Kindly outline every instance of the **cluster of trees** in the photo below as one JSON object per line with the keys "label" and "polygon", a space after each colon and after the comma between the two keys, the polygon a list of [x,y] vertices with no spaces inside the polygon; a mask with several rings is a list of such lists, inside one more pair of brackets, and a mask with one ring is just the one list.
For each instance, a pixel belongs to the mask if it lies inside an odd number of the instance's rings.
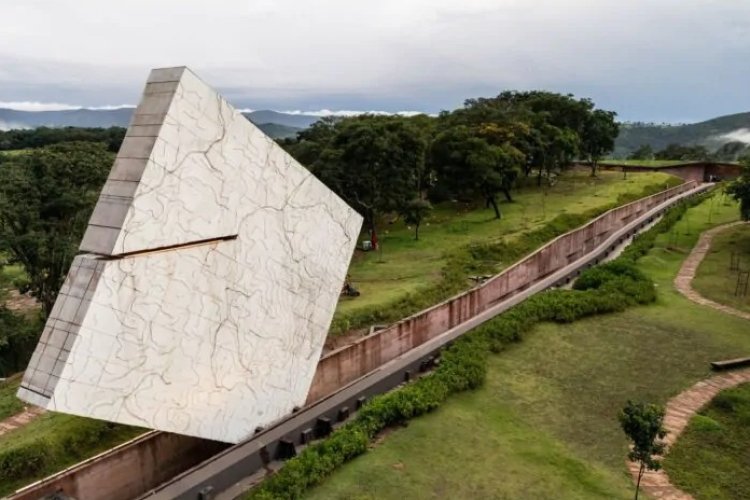
{"label": "cluster of trees", "polygon": [[627,159],[638,160],[670,160],[693,161],[734,161],[747,155],[750,155],[750,145],[739,141],[733,141],[722,144],[715,152],[710,152],[705,145],[682,145],[674,143],[669,145],[663,149],[655,152],[649,144],[642,145],[629,155]]}
{"label": "cluster of trees", "polygon": [[448,199],[483,199],[499,219],[502,215],[496,199],[502,194],[509,202],[518,178],[536,176],[537,185],[553,178],[577,159],[587,160],[591,166],[592,175],[596,175],[599,160],[612,151],[618,130],[614,112],[596,109],[592,100],[542,91],[524,92],[507,91],[492,98],[468,99],[462,108],[433,117],[422,115],[412,117],[367,115],[342,119],[324,118],[292,139],[281,140],[281,144],[297,159],[362,214],[370,231],[375,232],[377,219],[386,213],[398,213],[415,226],[415,235],[418,239],[419,225],[433,202]]}

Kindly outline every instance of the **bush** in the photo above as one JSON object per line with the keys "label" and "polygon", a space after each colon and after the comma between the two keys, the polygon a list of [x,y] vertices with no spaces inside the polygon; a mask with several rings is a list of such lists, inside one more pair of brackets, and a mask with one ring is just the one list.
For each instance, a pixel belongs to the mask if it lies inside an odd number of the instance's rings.
{"label": "bush", "polygon": [[44,440],[38,440],[27,445],[8,450],[0,455],[0,480],[9,481],[24,477],[30,476],[39,472],[47,465],[49,457],[49,443]]}

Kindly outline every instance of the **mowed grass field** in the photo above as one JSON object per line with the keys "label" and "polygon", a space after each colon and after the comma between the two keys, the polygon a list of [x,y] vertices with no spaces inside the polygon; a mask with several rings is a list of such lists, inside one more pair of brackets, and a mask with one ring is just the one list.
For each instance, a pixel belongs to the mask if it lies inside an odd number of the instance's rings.
{"label": "mowed grass field", "polygon": [[723,391],[693,418],[686,429],[670,452],[665,462],[665,467],[672,482],[699,499],[733,500],[750,498],[750,410],[750,384],[743,385]]}
{"label": "mowed grass field", "polygon": [[447,256],[453,250],[472,243],[494,241],[515,236],[522,232],[540,226],[562,213],[580,213],[615,202],[620,195],[639,193],[649,186],[663,184],[667,187],[681,182],[676,178],[662,173],[641,173],[630,175],[625,180],[618,172],[601,172],[597,178],[591,178],[587,170],[573,170],[563,174],[555,185],[545,190],[532,186],[520,189],[513,194],[514,203],[502,202],[500,206],[503,213],[502,220],[495,220],[492,208],[466,206],[455,203],[446,203],[435,208],[420,228],[420,240],[415,242],[414,231],[400,220],[391,224],[385,223],[380,227],[378,237],[383,251],[373,252],[356,251],[349,269],[352,282],[363,294],[357,298],[341,297],[336,312],[343,313],[378,305],[385,305],[421,287],[438,281]]}
{"label": "mowed grass field", "polygon": [[750,224],[744,224],[726,229],[715,235],[709,251],[700,265],[693,281],[693,287],[705,297],[719,303],[725,304],[739,310],[750,312],[750,286],[748,290],[748,296],[735,295],[738,278],[738,271],[730,269],[730,264],[732,253],[739,256],[739,268],[744,271],[750,271]]}
{"label": "mowed grass field", "polygon": [[738,218],[738,208],[731,202],[712,200],[690,209],[672,231],[659,237],[655,248],[639,262],[639,267],[656,281],[660,293],[657,303],[616,314],[592,318],[570,324],[542,324],[520,343],[497,355],[491,356],[487,384],[479,390],[454,397],[434,413],[411,421],[407,427],[394,430],[365,455],[349,463],[307,496],[312,499],[488,498],[581,499],[632,498],[633,485],[625,469],[627,444],[615,416],[628,399],[662,403],[709,374],[709,360],[739,356],[750,352],[749,323],[691,303],[676,292],[671,281],[702,230]]}

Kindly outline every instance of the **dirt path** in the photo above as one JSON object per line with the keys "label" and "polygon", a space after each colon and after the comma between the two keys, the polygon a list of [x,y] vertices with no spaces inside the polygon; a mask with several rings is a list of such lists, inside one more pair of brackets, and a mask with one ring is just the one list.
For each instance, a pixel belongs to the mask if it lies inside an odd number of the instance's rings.
{"label": "dirt path", "polygon": [[35,406],[29,406],[19,413],[0,421],[0,436],[1,436],[11,431],[24,426],[41,414],[46,410]]}
{"label": "dirt path", "polygon": [[[712,399],[721,391],[741,384],[750,382],[750,368],[724,373],[699,382],[670,400],[667,405],[664,423],[665,427],[669,432],[665,439],[667,447],[672,446],[686,427],[691,417]],[[644,474],[641,484],[641,490],[656,499],[671,500],[690,500],[694,497],[672,485],[666,472],[662,469],[658,471],[648,471]],[[638,464],[629,461],[628,468],[635,483],[638,473]]]}
{"label": "dirt path", "polygon": [[740,221],[715,227],[702,233],[697,243],[692,250],[689,256],[685,260],[674,281],[675,288],[687,298],[695,303],[716,309],[725,313],[749,320],[750,320],[750,313],[744,312],[723,304],[715,302],[704,297],[692,288],[692,281],[700,264],[708,252],[710,248],[713,237],[718,233],[728,228],[745,223]]}

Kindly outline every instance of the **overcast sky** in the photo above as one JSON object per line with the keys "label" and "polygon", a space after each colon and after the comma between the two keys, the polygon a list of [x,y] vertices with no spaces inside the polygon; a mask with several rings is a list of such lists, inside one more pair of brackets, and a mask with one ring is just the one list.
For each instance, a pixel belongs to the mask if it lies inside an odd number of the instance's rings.
{"label": "overcast sky", "polygon": [[505,89],[544,89],[590,97],[601,107],[617,111],[622,119],[652,121],[695,121],[719,115],[750,110],[750,0],[367,0],[123,0],[1,0],[0,5],[0,103],[51,103],[88,106],[135,104],[151,67],[188,65],[238,107],[255,109],[302,110],[334,109],[435,112],[459,106],[466,97],[494,95]]}

